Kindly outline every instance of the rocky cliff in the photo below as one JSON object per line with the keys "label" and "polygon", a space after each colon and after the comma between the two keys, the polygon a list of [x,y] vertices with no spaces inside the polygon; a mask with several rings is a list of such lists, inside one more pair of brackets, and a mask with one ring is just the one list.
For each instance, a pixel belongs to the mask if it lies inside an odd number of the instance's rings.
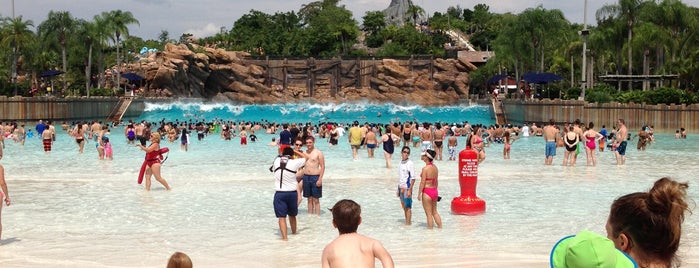
{"label": "rocky cliff", "polygon": [[[371,71],[367,73],[366,68],[354,66],[354,71],[342,68],[343,64],[336,65],[338,70],[332,75],[331,69],[315,66],[305,71],[315,77],[317,72],[320,79],[304,84],[287,83],[285,88],[279,78],[272,77],[271,65],[258,64],[260,61],[251,60],[249,53],[192,45],[181,45],[167,44],[162,52],[152,53],[127,66],[123,72],[134,72],[144,77],[144,95],[149,96],[161,96],[207,98],[216,101],[229,101],[241,103],[275,103],[308,101],[309,102],[344,102],[363,101],[405,103],[411,103],[432,106],[458,103],[468,98],[470,81],[469,72],[474,71],[477,67],[462,59],[439,59],[429,60],[426,68],[413,68],[404,64],[405,60],[384,59],[372,61]],[[286,77],[294,77],[291,73],[284,71]]]}

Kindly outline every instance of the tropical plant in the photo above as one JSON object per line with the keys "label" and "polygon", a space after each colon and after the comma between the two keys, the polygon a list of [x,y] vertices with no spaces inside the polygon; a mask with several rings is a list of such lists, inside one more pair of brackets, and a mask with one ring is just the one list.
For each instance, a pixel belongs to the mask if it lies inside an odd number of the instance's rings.
{"label": "tropical plant", "polygon": [[24,47],[32,44],[34,40],[34,33],[28,28],[33,27],[33,22],[29,20],[24,21],[22,16],[18,16],[15,18],[3,18],[0,23],[0,37],[1,37],[0,41],[4,47],[10,47],[12,52],[11,51],[12,63],[11,61],[12,70],[10,74],[10,79],[14,85],[13,95],[18,95],[17,87],[18,61],[19,56],[23,54]]}

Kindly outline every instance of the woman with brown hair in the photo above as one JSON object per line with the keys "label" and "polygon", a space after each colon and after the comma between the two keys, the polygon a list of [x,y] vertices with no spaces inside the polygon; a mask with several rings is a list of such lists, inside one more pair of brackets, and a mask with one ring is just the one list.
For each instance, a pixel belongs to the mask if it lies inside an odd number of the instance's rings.
{"label": "woman with brown hair", "polygon": [[638,263],[638,267],[668,268],[680,266],[676,253],[679,247],[681,235],[681,226],[685,217],[685,212],[690,211],[686,192],[688,187],[687,183],[681,183],[668,178],[660,178],[648,192],[638,192],[629,194],[616,199],[612,204],[610,214],[606,225],[607,235],[614,243],[616,248],[628,254]]}

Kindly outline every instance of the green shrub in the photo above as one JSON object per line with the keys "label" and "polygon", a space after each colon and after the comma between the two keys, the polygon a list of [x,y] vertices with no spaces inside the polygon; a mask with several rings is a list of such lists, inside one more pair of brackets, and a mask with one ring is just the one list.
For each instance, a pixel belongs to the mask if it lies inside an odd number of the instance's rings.
{"label": "green shrub", "polygon": [[631,103],[629,102],[638,103],[642,103],[647,102],[646,94],[642,91],[638,91],[634,90],[635,91],[631,91],[623,92],[616,96],[615,100],[618,102],[623,103]]}
{"label": "green shrub", "polygon": [[592,103],[596,102],[599,103],[605,103],[610,102],[615,99],[615,97],[618,93],[616,89],[608,85],[604,84],[601,84],[586,90],[585,100]]}

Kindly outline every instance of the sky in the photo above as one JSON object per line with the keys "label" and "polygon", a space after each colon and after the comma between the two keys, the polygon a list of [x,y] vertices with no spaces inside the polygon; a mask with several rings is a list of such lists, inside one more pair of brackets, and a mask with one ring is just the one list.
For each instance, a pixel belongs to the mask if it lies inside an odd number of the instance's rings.
{"label": "sky", "polygon": [[[227,30],[243,15],[255,10],[270,14],[278,12],[298,11],[305,4],[314,0],[149,0],[0,0],[0,17],[12,17],[14,3],[14,16],[23,16],[23,20],[32,20],[35,27],[45,20],[50,11],[68,11],[74,17],[91,21],[94,16],[106,11],[117,10],[130,11],[141,25],[129,25],[129,34],[146,39],[157,39],[162,30],[167,30],[171,39],[176,39],[184,33],[190,33],[197,37],[211,36],[221,31],[223,26]],[[559,9],[571,23],[583,23],[585,5],[587,1],[587,24],[594,24],[594,13],[604,5],[618,3],[614,0],[495,0],[491,1],[475,0],[413,0],[413,3],[421,7],[430,15],[436,12],[445,12],[449,6],[459,6],[464,9],[472,9],[475,5],[483,3],[489,6],[492,13],[519,13],[528,8],[534,8],[540,5],[547,9]],[[392,0],[341,0],[340,4],[352,12],[356,20],[361,24],[361,17],[368,11],[379,11],[388,7]],[[699,0],[683,0],[686,5],[699,7]]]}

